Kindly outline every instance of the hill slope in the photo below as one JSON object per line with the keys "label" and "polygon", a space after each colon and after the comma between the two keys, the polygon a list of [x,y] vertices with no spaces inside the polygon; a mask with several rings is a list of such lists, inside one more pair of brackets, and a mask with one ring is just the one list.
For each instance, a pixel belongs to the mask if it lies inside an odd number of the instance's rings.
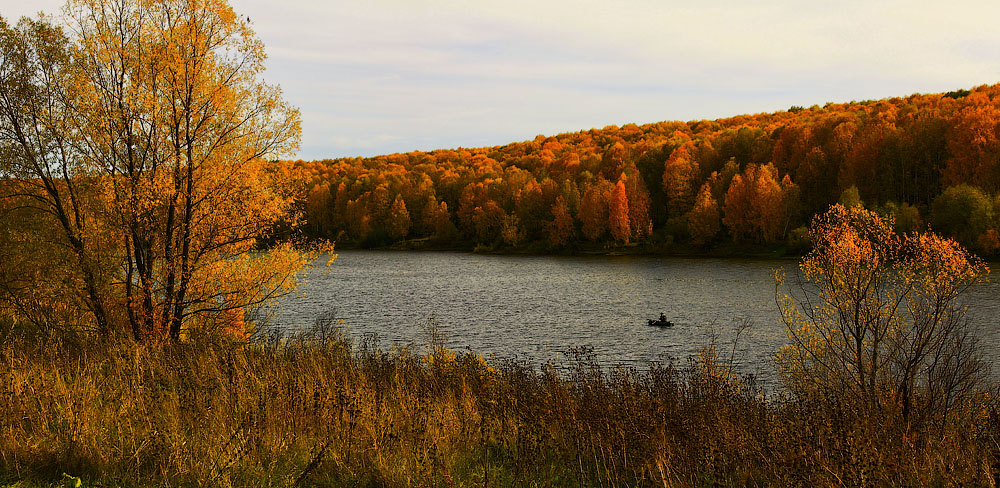
{"label": "hill slope", "polygon": [[836,201],[858,202],[896,218],[899,232],[931,225],[935,230],[955,236],[965,245],[987,256],[1000,248],[997,236],[1000,182],[1000,84],[953,92],[819,106],[715,120],[615,126],[547,137],[496,147],[446,150],[308,162],[287,162],[287,167],[304,182],[302,205],[307,215],[309,236],[368,246],[385,246],[401,240],[421,239],[449,248],[576,250],[640,244],[643,250],[732,248],[738,246],[797,244],[810,217]]}

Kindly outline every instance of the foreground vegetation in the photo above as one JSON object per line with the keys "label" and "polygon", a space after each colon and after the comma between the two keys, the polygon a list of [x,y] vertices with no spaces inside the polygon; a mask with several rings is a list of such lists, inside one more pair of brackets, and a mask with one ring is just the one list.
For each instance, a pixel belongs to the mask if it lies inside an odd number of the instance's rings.
{"label": "foreground vegetation", "polygon": [[131,335],[109,336],[82,328],[52,328],[7,321],[0,328],[0,359],[6,372],[0,379],[0,482],[15,485],[166,486],[993,486],[1000,471],[1000,405],[965,313],[964,292],[984,278],[989,268],[953,241],[930,233],[895,234],[893,222],[865,209],[836,205],[813,221],[809,236],[813,249],[802,261],[805,296],[794,298],[779,279],[778,303],[790,340],[777,361],[784,389],[764,392],[750,377],[741,377],[709,347],[683,365],[653,365],[645,370],[600,368],[584,350],[570,350],[562,363],[540,367],[448,351],[434,333],[425,353],[409,347],[384,348],[371,338],[356,344],[345,337],[332,318],[323,319],[308,333],[288,338],[244,335],[246,328],[192,328],[179,340],[135,341]]}
{"label": "foreground vegetation", "polygon": [[536,369],[509,361],[487,362],[473,354],[455,354],[435,346],[424,355],[406,347],[385,351],[372,341],[353,344],[326,323],[311,332],[285,341],[263,340],[240,344],[216,337],[162,347],[99,343],[82,337],[47,337],[6,333],[0,344],[0,359],[11,372],[0,379],[0,483],[57,484],[66,474],[81,478],[85,486],[718,486],[991,486],[1000,469],[1000,410],[993,397],[982,394],[947,419],[909,426],[891,408],[878,414],[847,398],[767,398],[749,378],[737,378],[710,348],[683,366],[654,366],[645,371],[625,369],[602,371],[580,350],[563,364]]}

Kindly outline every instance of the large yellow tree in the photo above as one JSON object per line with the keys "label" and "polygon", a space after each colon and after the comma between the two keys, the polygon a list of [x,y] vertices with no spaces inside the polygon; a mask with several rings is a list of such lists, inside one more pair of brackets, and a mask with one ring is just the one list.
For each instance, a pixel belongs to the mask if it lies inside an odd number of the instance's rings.
{"label": "large yellow tree", "polygon": [[166,337],[177,341],[186,327],[215,324],[286,291],[308,258],[287,246],[257,252],[257,238],[277,220],[292,218],[291,194],[277,172],[268,171],[267,162],[297,149],[300,131],[299,112],[283,100],[279,89],[260,80],[265,54],[247,19],[239,17],[224,0],[71,0],[64,9],[65,26],[52,26],[47,19],[23,20],[15,29],[4,26],[3,63],[0,96],[4,132],[0,143],[8,157],[4,163],[8,179],[33,186],[29,191],[7,192],[10,198],[34,197],[33,206],[56,217],[63,240],[74,252],[80,294],[93,316],[93,325],[102,332],[129,331],[135,338]]}
{"label": "large yellow tree", "polygon": [[911,425],[932,420],[945,421],[949,413],[974,396],[985,372],[974,330],[967,319],[964,294],[988,275],[988,267],[953,241],[930,232],[899,235],[894,232],[891,220],[858,206],[848,208],[837,204],[811,222],[810,237],[814,249],[802,260],[801,269],[805,281],[797,297],[779,293],[779,307],[791,342],[780,353],[779,365],[787,383],[794,393],[832,398],[863,415],[889,412]]}

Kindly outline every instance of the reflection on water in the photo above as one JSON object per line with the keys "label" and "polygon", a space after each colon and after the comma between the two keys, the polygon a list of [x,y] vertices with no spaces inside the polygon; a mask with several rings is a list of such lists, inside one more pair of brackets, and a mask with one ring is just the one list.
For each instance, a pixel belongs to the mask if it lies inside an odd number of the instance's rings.
{"label": "reflection on water", "polygon": [[[631,257],[561,257],[487,256],[461,253],[344,251],[331,267],[313,272],[299,295],[284,299],[273,320],[282,327],[293,329],[310,326],[318,315],[328,311],[344,321],[353,336],[376,333],[383,343],[425,344],[428,339],[423,327],[429,318],[435,319],[450,348],[541,363],[561,360],[569,347],[592,346],[596,359],[605,365],[623,364],[643,368],[653,361],[665,362],[689,357],[714,340],[725,358],[732,354],[742,371],[771,377],[771,359],[786,339],[775,302],[773,270],[781,268],[791,277],[797,272],[797,261],[733,259]],[[987,326],[987,354],[994,355],[1000,340],[994,325],[1000,306],[995,283],[975,289],[971,317]],[[677,325],[669,330],[646,326],[646,319],[657,317],[662,310]],[[734,331],[746,320],[754,325],[741,335],[733,352]]]}

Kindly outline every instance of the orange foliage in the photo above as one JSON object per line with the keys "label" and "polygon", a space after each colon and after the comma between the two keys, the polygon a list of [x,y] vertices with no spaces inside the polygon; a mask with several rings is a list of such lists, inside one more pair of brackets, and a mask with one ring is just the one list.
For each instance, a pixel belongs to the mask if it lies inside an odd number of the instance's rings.
{"label": "orange foliage", "polygon": [[967,97],[968,105],[954,115],[951,120],[952,134],[948,141],[948,147],[952,155],[942,175],[944,184],[948,186],[964,183],[974,183],[991,191],[1000,190],[1000,128],[1000,110],[985,92],[973,93]]}
{"label": "orange foliage", "polygon": [[688,142],[673,152],[666,162],[662,179],[664,191],[666,195],[668,204],[668,211],[671,216],[680,216],[690,210],[694,202],[695,190],[700,178],[700,171],[698,163],[692,156],[695,146],[694,142]]}
{"label": "orange foliage", "polygon": [[977,240],[978,248],[984,255],[988,256],[995,255],[1000,248],[1000,236],[996,229],[988,229],[987,231],[979,236]]}
{"label": "orange foliage", "polygon": [[548,242],[550,247],[554,248],[558,248],[566,245],[574,235],[574,222],[569,207],[562,196],[558,196],[552,210],[553,220],[547,224],[546,228],[548,235]]}
{"label": "orange foliage", "polygon": [[776,178],[778,173],[773,165],[749,165],[742,175],[735,176],[726,195],[724,221],[735,241],[774,242],[780,238],[786,213],[784,193]]}
{"label": "orange foliage", "polygon": [[409,232],[411,224],[410,216],[402,196],[397,194],[397,195],[390,209],[388,227],[390,236],[395,239],[401,239],[406,237]]}
{"label": "orange foliage", "polygon": [[[332,227],[330,184],[307,189],[307,181],[318,179],[318,165],[295,173],[264,161],[296,150],[301,130],[298,111],[283,100],[279,89],[258,78],[264,67],[264,46],[225,0],[177,2],[116,1],[112,7],[101,2],[71,0],[65,8],[64,26],[52,27],[52,17],[24,23],[15,30],[0,22],[4,82],[0,84],[1,126],[12,127],[24,137],[0,136],[5,154],[0,173],[42,183],[32,208],[55,218],[37,229],[73,251],[75,264],[42,262],[37,265],[63,270],[59,280],[83,282],[74,293],[84,299],[92,318],[76,321],[106,334],[129,334],[139,341],[165,332],[175,342],[184,330],[211,323],[223,308],[253,308],[289,290],[306,257],[284,244],[259,252],[259,239],[276,226],[302,223],[294,200],[307,199],[305,210],[319,235]],[[0,206],[19,205],[16,195],[0,194]]]}
{"label": "orange foliage", "polygon": [[911,233],[902,238],[895,233],[892,220],[858,206],[848,208],[838,204],[814,219],[809,232],[813,250],[802,260],[801,271],[814,288],[804,290],[811,295],[797,301],[786,295],[778,299],[791,343],[783,349],[779,359],[786,379],[799,394],[814,392],[854,401],[861,415],[879,412],[900,416],[909,426],[947,413],[972,395],[982,367],[959,297],[990,272],[982,261],[966,252],[956,241],[930,233]]}
{"label": "orange foliage", "polygon": [[580,206],[579,218],[582,223],[582,231],[585,237],[592,241],[597,241],[603,238],[607,230],[608,215],[607,192],[604,186],[610,184],[605,180],[601,179],[597,184],[587,189],[584,193]]}
{"label": "orange foliage", "polygon": [[631,228],[629,220],[629,202],[626,190],[624,178],[619,180],[610,193],[608,200],[609,223],[608,227],[612,237],[619,242],[627,243],[631,235]]}
{"label": "orange foliage", "polygon": [[[575,238],[598,243],[624,242],[620,226],[617,237],[611,231],[610,196],[617,181],[625,181],[630,241],[643,241],[672,224],[699,229],[701,212],[691,212],[705,182],[724,217],[720,230],[742,241],[778,242],[788,230],[804,226],[812,213],[822,211],[855,184],[863,201],[876,209],[891,203],[925,212],[909,220],[920,221],[945,186],[970,183],[990,192],[999,190],[997,128],[1000,85],[978,87],[968,92],[915,96],[871,102],[854,102],[704,121],[615,126],[550,136],[497,147],[424,152],[290,164],[303,173],[309,187],[327,185],[334,201],[329,233],[351,242],[361,242],[371,231],[388,231],[387,209],[399,193],[420,212],[411,207],[411,237],[427,237],[436,232],[426,224],[426,202],[446,203],[457,230],[452,239],[458,247],[503,240],[503,228],[521,244],[547,243],[556,199],[560,194],[581,225]],[[314,210],[324,208],[325,194],[320,190],[305,197],[318,200],[303,207]],[[704,238],[701,230],[691,234],[692,241]],[[500,223],[487,225],[487,213]],[[487,211],[487,201],[497,208]]]}
{"label": "orange foliage", "polygon": [[719,232],[721,226],[719,206],[712,194],[710,183],[705,183],[699,191],[693,207],[687,214],[689,231],[691,235],[693,243],[698,245],[702,245],[712,240]]}

